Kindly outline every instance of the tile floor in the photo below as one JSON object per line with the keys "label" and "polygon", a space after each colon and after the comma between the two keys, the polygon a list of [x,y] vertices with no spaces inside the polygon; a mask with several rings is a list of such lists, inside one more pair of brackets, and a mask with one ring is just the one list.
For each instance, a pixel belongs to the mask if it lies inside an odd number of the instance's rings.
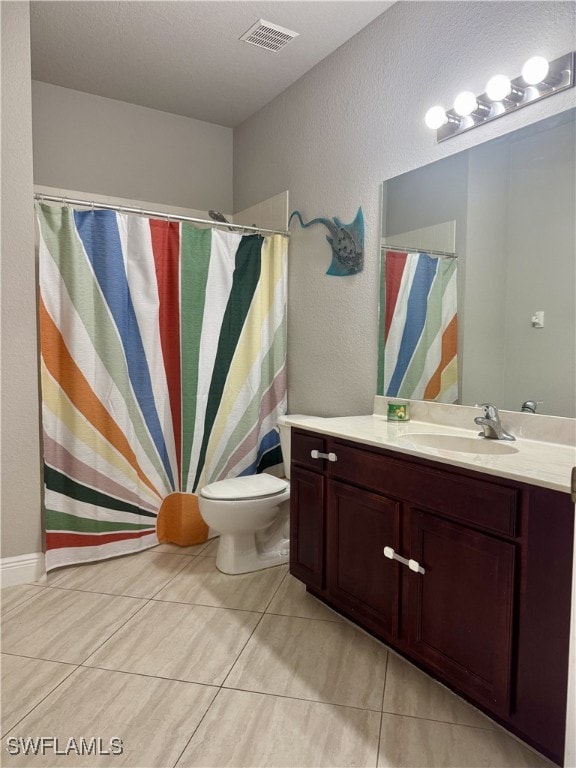
{"label": "tile floor", "polygon": [[[224,576],[215,569],[215,543],[186,548],[166,544],[140,554],[52,572],[46,582],[2,589],[2,766],[133,766],[137,768],[264,766],[296,768],[328,766],[391,767],[519,768],[524,765],[548,768],[552,765],[501,730],[471,707],[312,598],[284,566],[242,576]],[[44,742],[43,754],[26,755],[20,738],[56,737],[58,742]],[[73,747],[93,740],[93,754],[78,756]]]}

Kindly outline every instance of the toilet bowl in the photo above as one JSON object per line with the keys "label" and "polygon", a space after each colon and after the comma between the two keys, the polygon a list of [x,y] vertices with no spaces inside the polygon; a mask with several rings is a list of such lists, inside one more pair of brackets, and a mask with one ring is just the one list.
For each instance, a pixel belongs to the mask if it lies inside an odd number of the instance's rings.
{"label": "toilet bowl", "polygon": [[[216,561],[217,568],[225,574],[241,574],[287,563],[289,559],[289,508],[290,486],[288,480],[263,473],[258,475],[244,476],[217,481],[202,488],[198,494],[200,514],[208,526],[220,535]],[[286,474],[289,478],[290,458],[290,427],[283,419],[279,419],[278,426]]]}

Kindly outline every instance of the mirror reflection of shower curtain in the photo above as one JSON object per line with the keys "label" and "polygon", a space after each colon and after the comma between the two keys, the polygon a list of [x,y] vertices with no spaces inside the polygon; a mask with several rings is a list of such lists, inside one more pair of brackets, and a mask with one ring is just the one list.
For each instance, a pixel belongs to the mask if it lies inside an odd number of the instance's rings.
{"label": "mirror reflection of shower curtain", "polygon": [[452,403],[458,401],[457,345],[457,258],[437,258],[424,253],[409,253],[397,251],[387,251],[382,254],[381,277],[378,379],[378,394],[393,397]]}
{"label": "mirror reflection of shower curtain", "polygon": [[[206,540],[207,530],[197,511],[197,488],[219,479],[258,472],[282,463],[275,423],[286,407],[286,325],[287,237],[248,235],[102,210],[82,210],[37,204],[40,237],[40,318],[47,568],[97,560],[156,546],[164,513],[197,515],[191,544]],[[162,539],[185,543],[169,536]]]}

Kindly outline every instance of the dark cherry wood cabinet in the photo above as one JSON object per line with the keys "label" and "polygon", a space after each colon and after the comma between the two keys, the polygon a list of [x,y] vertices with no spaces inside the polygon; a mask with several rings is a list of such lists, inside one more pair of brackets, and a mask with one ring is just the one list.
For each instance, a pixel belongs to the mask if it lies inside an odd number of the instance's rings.
{"label": "dark cherry wood cabinet", "polygon": [[291,521],[290,572],[315,590],[323,591],[325,584],[325,494],[326,480],[323,468],[323,460],[319,457],[325,454],[325,438],[307,433],[300,433],[292,448],[293,465],[291,469]]}
{"label": "dark cherry wood cabinet", "polygon": [[291,518],[290,570],[292,574],[317,590],[324,590],[324,557],[325,523],[324,494],[325,480],[322,474],[318,474],[305,469],[295,467],[291,473],[291,507],[294,511]]}
{"label": "dark cherry wood cabinet", "polygon": [[367,492],[360,494],[355,487],[336,482],[329,485],[327,529],[327,560],[330,566],[327,570],[327,591],[331,598],[348,611],[348,615],[380,635],[383,639],[391,640],[397,637],[399,609],[399,564],[382,557],[383,546],[399,547],[400,506],[398,502],[379,495]]}
{"label": "dark cherry wood cabinet", "polygon": [[409,511],[410,533],[410,554],[420,563],[426,563],[422,578],[409,578],[406,605],[406,646],[411,654],[480,703],[506,714],[510,712],[515,565],[516,545],[417,509]]}
{"label": "dark cherry wood cabinet", "polygon": [[444,464],[293,428],[291,483],[291,572],[305,583],[310,592],[396,650],[558,764],[563,765],[568,665],[574,508],[569,495]]}

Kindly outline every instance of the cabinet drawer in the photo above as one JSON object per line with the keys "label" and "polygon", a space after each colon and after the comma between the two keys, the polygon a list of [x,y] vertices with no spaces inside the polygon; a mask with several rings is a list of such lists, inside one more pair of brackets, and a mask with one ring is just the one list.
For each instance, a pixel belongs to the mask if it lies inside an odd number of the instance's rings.
{"label": "cabinet drawer", "polygon": [[319,457],[315,459],[312,452],[325,453],[326,442],[324,438],[307,432],[299,432],[293,428],[291,434],[291,461],[295,462],[317,472],[323,472],[325,465],[325,461]]}
{"label": "cabinet drawer", "polygon": [[423,467],[404,460],[397,460],[335,441],[331,449],[336,453],[337,461],[330,464],[332,477],[347,481],[406,501],[439,514],[506,536],[515,536],[517,529],[517,515],[519,503],[519,493],[517,489],[478,479],[463,477],[444,470]]}

